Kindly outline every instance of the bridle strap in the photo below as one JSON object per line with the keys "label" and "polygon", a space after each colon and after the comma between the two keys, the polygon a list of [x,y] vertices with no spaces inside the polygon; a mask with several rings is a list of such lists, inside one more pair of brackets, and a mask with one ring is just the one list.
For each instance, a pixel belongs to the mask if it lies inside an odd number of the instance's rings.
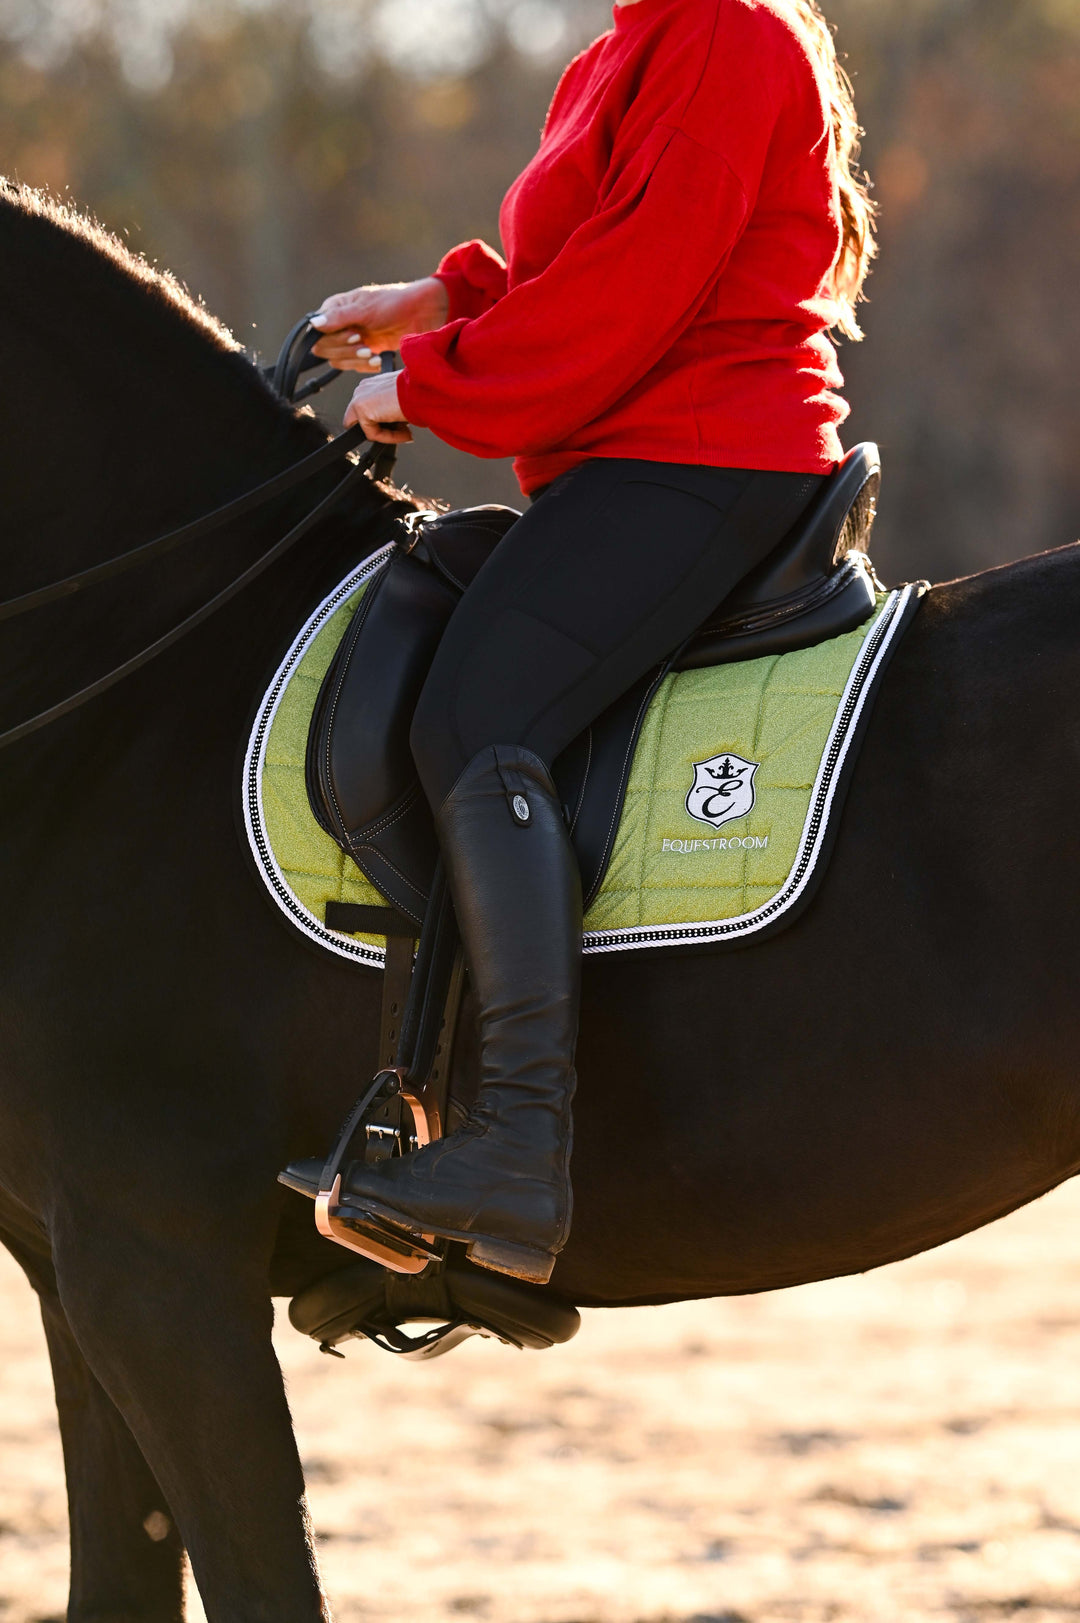
{"label": "bridle strap", "polygon": [[[165,555],[184,543],[199,539],[275,498],[339,461],[366,438],[358,425],[351,428],[279,474],[197,520],[132,550],[61,580],[0,604],[0,623],[73,594]],[[8,735],[0,735],[1,744]]]}
{"label": "bridle strap", "polygon": [[[140,669],[202,624],[259,576],[314,527],[376,459],[383,446],[377,444],[354,464],[349,465],[338,483],[301,521],[225,588],[164,635],[96,681],[0,735],[0,751],[75,710]],[[226,513],[235,517],[238,510],[248,510],[241,504],[258,505],[256,497],[266,500],[300,480],[282,475],[197,523],[162,539],[175,541]],[[293,476],[304,468],[303,478],[318,470],[311,465],[320,457],[319,467],[335,459],[326,454],[332,451],[340,458],[362,436],[356,429],[348,431],[289,471]],[[144,557],[160,544],[155,542],[137,550],[135,556]]]}
{"label": "bridle strap", "polygon": [[313,346],[325,335],[312,327],[310,313],[296,323],[283,342],[276,364],[263,369],[263,374],[276,393],[293,404],[298,404],[318,393],[341,375],[340,371],[328,364],[312,379],[301,385],[299,380],[303,373],[324,364],[312,352]]}

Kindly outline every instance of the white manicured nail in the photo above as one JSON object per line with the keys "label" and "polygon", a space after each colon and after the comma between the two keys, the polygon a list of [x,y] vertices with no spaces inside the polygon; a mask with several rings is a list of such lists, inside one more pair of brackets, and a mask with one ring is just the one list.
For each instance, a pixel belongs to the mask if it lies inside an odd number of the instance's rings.
{"label": "white manicured nail", "polygon": [[308,317],[309,324],[320,330],[325,328],[329,319],[328,314],[316,312]]}

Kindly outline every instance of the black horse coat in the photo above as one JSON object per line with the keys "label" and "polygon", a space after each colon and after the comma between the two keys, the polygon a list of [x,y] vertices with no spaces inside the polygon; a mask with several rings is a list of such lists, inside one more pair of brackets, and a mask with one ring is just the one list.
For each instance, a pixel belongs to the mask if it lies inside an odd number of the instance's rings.
{"label": "black horse coat", "polygon": [[[271,1303],[350,1259],[313,1234],[310,1205],[275,1184],[280,1166],[325,1144],[375,1057],[380,976],[321,955],[288,929],[259,889],[238,829],[239,759],[252,709],[300,620],[357,559],[383,543],[405,499],[370,484],[293,555],[152,667],[0,757],[0,1233],[40,1293],[55,1373],[73,1514],[72,1620],[178,1618],[180,1546],[186,1543],[210,1619],[295,1622],[324,1615],[282,1381],[270,1344]],[[899,649],[876,707],[828,876],[813,906],[779,938],[744,950],[589,959],[585,969],[574,1168],[576,1226],[552,1283],[579,1303],[615,1305],[768,1289],[871,1267],[942,1242],[1035,1197],[1079,1168],[1077,851],[1080,549],[1067,549],[933,591]],[[204,513],[322,444],[324,430],[276,403],[245,356],[178,290],[79,220],[13,190],[0,195],[0,325],[5,381],[0,491],[4,598],[68,574]],[[333,475],[201,547],[5,627],[0,644],[0,731],[92,679],[206,601],[329,488]],[[53,356],[44,335],[65,323],[75,335]],[[168,1538],[145,1531],[151,1511],[168,1516]]]}

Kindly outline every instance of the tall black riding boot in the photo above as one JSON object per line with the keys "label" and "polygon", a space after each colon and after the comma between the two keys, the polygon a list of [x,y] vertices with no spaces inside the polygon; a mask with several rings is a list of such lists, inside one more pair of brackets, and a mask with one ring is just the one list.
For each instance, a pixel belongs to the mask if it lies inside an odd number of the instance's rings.
{"label": "tall black riding boot", "polygon": [[478,1264],[530,1280],[545,1283],[570,1230],[572,1200],[569,1173],[574,1050],[578,1015],[581,938],[580,877],[555,788],[543,761],[524,748],[496,746],[483,749],[463,771],[437,816],[437,827],[472,984],[480,1005],[481,1085],[477,1103],[462,1129],[417,1151],[370,1168],[357,1163],[344,1181],[344,1190],[382,1219],[410,1229],[469,1242],[469,1257]]}

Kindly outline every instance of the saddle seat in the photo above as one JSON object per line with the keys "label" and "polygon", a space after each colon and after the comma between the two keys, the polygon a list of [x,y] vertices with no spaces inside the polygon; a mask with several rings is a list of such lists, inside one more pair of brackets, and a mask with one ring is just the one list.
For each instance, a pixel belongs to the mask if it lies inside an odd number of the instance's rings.
{"label": "saddle seat", "polygon": [[[407,742],[411,717],[444,627],[463,592],[519,514],[506,506],[481,506],[442,514],[410,514],[393,554],[368,587],[328,668],[310,719],[305,774],[309,804],[316,820],[395,909],[419,924],[424,913],[438,854],[431,813],[418,781]],[[658,685],[668,673],[787,653],[848,633],[873,615],[879,585],[867,552],[881,482],[878,447],[868,443],[855,447],[824,483],[809,512],[684,645],[615,702],[553,765],[581,869],[585,906],[596,895],[604,876],[642,721]],[[349,929],[339,910],[338,928]]]}

